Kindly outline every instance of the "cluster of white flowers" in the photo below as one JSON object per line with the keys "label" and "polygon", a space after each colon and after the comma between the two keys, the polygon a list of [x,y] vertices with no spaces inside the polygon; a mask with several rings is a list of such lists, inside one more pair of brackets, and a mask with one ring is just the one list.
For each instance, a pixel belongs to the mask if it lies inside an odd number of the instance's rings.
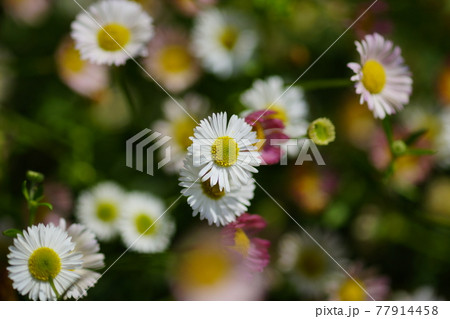
{"label": "cluster of white flowers", "polygon": [[79,197],[76,210],[77,217],[95,233],[102,240],[110,240],[120,234],[123,240],[124,244],[132,250],[144,253],[151,253],[164,251],[168,247],[171,237],[175,230],[175,225],[168,216],[165,215],[166,209],[163,202],[159,199],[150,194],[138,192],[126,193],[116,184],[111,182],[103,182],[92,189],[84,192]]}
{"label": "cluster of white flowers", "polygon": [[61,219],[58,226],[52,224],[32,226],[25,230],[14,239],[14,245],[9,248],[10,252],[8,256],[9,264],[8,270],[14,287],[23,295],[28,295],[31,300],[56,300],[57,297],[78,299],[86,295],[86,291],[95,284],[101,276],[96,270],[104,267],[104,255],[99,253],[100,248],[94,234],[83,225],[73,224],[68,227],[65,220]]}

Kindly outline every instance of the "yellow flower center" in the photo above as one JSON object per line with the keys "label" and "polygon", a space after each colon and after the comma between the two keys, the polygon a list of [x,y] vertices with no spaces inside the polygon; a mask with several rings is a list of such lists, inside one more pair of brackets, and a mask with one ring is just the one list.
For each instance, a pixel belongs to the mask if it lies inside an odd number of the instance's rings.
{"label": "yellow flower center", "polygon": [[324,254],[316,249],[308,248],[301,251],[297,262],[297,267],[300,272],[306,276],[310,278],[316,278],[323,274],[326,266],[326,262]]}
{"label": "yellow flower center", "polygon": [[80,72],[83,68],[84,66],[84,62],[81,58],[81,56],[79,52],[75,47],[73,44],[65,50],[62,56],[62,66],[66,69],[70,71],[75,73]]}
{"label": "yellow flower center", "polygon": [[48,281],[55,278],[59,273],[61,269],[61,260],[59,256],[52,248],[42,247],[35,250],[30,257],[28,261],[28,265],[29,271],[34,278],[38,280],[44,281]]}
{"label": "yellow flower center", "polygon": [[173,45],[165,48],[161,50],[160,57],[160,62],[162,66],[167,72],[172,73],[179,73],[184,71],[188,69],[191,64],[191,57],[189,53],[185,47],[178,45]]}
{"label": "yellow flower center", "polygon": [[96,214],[98,218],[104,222],[111,222],[115,220],[118,215],[117,207],[114,204],[106,202],[101,202],[97,204],[97,209]]}
{"label": "yellow flower center", "polygon": [[101,48],[106,51],[110,51],[112,52],[120,50],[128,44],[130,40],[131,36],[130,30],[126,27],[119,24],[114,23],[103,26],[103,28],[98,31],[97,37],[98,43]]}
{"label": "yellow flower center", "polygon": [[265,143],[265,138],[266,138],[263,127],[262,126],[259,122],[255,122],[252,128],[252,131],[256,132],[256,137],[258,140],[259,141],[255,144],[253,145],[257,147],[257,151],[260,151],[263,147]]}
{"label": "yellow flower center", "polygon": [[267,110],[268,108],[271,111],[277,112],[267,117],[274,119],[278,119],[282,121],[285,125],[288,121],[288,116],[284,108],[280,107],[281,106],[274,105],[269,108],[269,104],[266,108]]}
{"label": "yellow flower center", "polygon": [[228,167],[234,165],[237,161],[239,152],[239,148],[234,138],[229,137],[225,135],[224,137],[220,137],[215,140],[211,148],[212,157],[215,163],[220,166],[224,167]]}
{"label": "yellow flower center", "polygon": [[386,82],[386,73],[383,65],[378,62],[374,60],[368,60],[364,65],[362,69],[362,82],[364,86],[369,92],[373,94],[377,94],[381,92],[385,86]]}
{"label": "yellow flower center", "polygon": [[239,253],[244,256],[248,256],[248,251],[250,247],[250,240],[246,234],[242,229],[238,228],[235,233],[234,240],[234,245],[232,248]]}
{"label": "yellow flower center", "polygon": [[225,191],[224,190],[220,190],[219,185],[217,184],[213,186],[210,185],[210,181],[209,179],[201,183],[203,193],[208,197],[212,199],[217,200],[221,198],[225,195]]}
{"label": "yellow flower center", "polygon": [[134,222],[135,220],[135,225],[137,230],[139,234],[146,235],[150,235],[154,233],[156,229],[155,230],[154,220],[151,219],[147,214],[143,213],[136,215]]}
{"label": "yellow flower center", "polygon": [[219,37],[219,40],[223,47],[229,51],[233,50],[236,44],[238,39],[238,35],[239,35],[237,31],[234,27],[229,26],[229,27],[224,28]]}
{"label": "yellow flower center", "polygon": [[180,277],[191,285],[196,286],[211,286],[221,281],[229,272],[231,268],[231,264],[229,260],[223,252],[219,250],[207,249],[198,249],[185,254],[183,257],[180,269]]}
{"label": "yellow flower center", "polygon": [[[365,293],[357,283],[350,279],[349,279],[344,282],[340,288],[338,293],[339,295],[339,299],[342,301],[365,301],[366,299]],[[363,286],[362,282],[358,281],[359,285]]]}
{"label": "yellow flower center", "polygon": [[193,134],[194,129],[197,125],[195,121],[194,121],[189,117],[185,117],[183,118],[178,120],[174,122],[173,126],[173,134],[175,141],[183,150],[187,150],[187,149],[192,143],[193,142],[189,139]]}

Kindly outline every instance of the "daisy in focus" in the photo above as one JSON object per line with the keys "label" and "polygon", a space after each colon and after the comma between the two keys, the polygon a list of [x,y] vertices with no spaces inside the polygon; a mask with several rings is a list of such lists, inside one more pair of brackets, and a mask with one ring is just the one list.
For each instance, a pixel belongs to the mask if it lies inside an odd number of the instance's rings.
{"label": "daisy in focus", "polygon": [[360,100],[360,104],[367,103],[369,108],[374,114],[375,118],[383,119],[387,115],[391,115],[403,109],[404,105],[409,103],[410,96],[412,92],[412,78],[409,69],[404,63],[401,53],[401,49],[393,44],[391,41],[386,40],[380,35],[376,33],[372,35],[368,35],[360,42],[355,42],[359,55],[360,53],[361,63],[349,63],[348,67],[354,71],[355,75],[350,79],[355,82],[356,93],[361,95]]}
{"label": "daisy in focus", "polygon": [[255,234],[263,230],[267,225],[266,221],[259,215],[252,215],[245,213],[239,217],[236,221],[228,225],[222,230],[223,242],[224,246],[228,248],[232,252],[239,254],[244,260],[244,262],[251,271],[262,272],[269,263],[270,261],[270,256],[268,250],[270,246],[270,241],[254,237]]}
{"label": "daisy in focus", "polygon": [[188,156],[184,162],[184,166],[180,172],[179,185],[183,188],[181,192],[187,199],[188,204],[192,207],[194,217],[199,215],[201,220],[206,219],[209,225],[214,224],[218,226],[223,226],[235,221],[237,217],[244,213],[250,205],[250,200],[253,199],[255,186],[252,178],[245,184],[240,186],[232,185],[229,192],[224,189],[220,190],[217,184],[212,186],[209,180],[202,181],[199,176],[200,168],[194,166],[192,156]]}
{"label": "daisy in focus", "polygon": [[276,112],[269,117],[281,120],[285,127],[285,133],[289,136],[295,138],[306,134],[308,127],[308,123],[305,118],[307,114],[307,105],[304,96],[303,90],[298,87],[291,87],[287,92],[282,78],[278,76],[273,76],[263,80],[256,80],[253,84],[251,88],[242,94],[241,99],[242,104],[251,110],[257,111],[261,110],[272,111]]}
{"label": "daisy in focus", "polygon": [[245,117],[245,121],[252,126],[252,130],[256,132],[256,136],[259,141],[256,146],[261,155],[261,165],[272,165],[278,163],[282,155],[282,152],[280,146],[281,141],[289,139],[289,137],[283,132],[285,127],[281,120],[273,117],[276,113],[276,111],[258,111],[251,113]]}
{"label": "daisy in focus", "polygon": [[211,187],[217,186],[219,191],[225,190],[230,193],[232,184],[237,186],[248,184],[251,174],[257,172],[255,166],[259,166],[261,160],[255,146],[258,141],[256,138],[256,133],[252,131],[252,127],[245,122],[245,120],[233,114],[228,122],[226,112],[222,113],[216,113],[201,121],[199,126],[195,128],[192,140],[192,144],[188,149],[188,154],[193,156],[193,165],[196,167],[201,167],[199,174],[202,182],[209,180]]}
{"label": "daisy in focus", "polygon": [[153,35],[152,19],[143,9],[141,5],[133,1],[121,0],[104,0],[94,4],[85,12],[80,13],[72,24],[72,37],[75,41],[76,47],[80,52],[83,59],[88,60],[94,64],[123,65],[128,59],[147,54],[147,44]]}
{"label": "daisy in focus", "polygon": [[[209,108],[209,101],[202,96],[196,94],[190,93],[181,100],[177,100],[183,109],[171,99],[167,99],[163,104],[162,109],[164,113],[165,119],[157,121],[154,126],[154,130],[172,138],[168,143],[171,161],[162,168],[169,172],[177,172],[182,168],[184,159],[186,156],[188,147],[193,143],[190,138],[193,134],[198,121],[206,116]],[[166,156],[164,148],[160,148],[160,156],[162,159]]]}
{"label": "daisy in focus", "polygon": [[149,54],[143,61],[144,68],[159,82],[168,90],[175,93],[178,93],[192,86],[198,79],[200,75],[200,68],[196,59],[190,51],[188,35],[180,31],[173,29],[157,29],[154,38],[149,42],[148,49]]}
{"label": "daisy in focus", "polygon": [[89,62],[82,60],[79,52],[75,47],[74,41],[67,37],[61,44],[57,52],[56,57],[59,75],[65,84],[78,93],[89,98],[96,100],[108,86],[109,80],[108,71],[106,67],[89,63]]}
{"label": "daisy in focus", "polygon": [[119,227],[124,244],[132,250],[143,253],[150,253],[161,252],[167,249],[170,243],[170,240],[175,231],[175,224],[165,214],[166,210],[162,201],[148,194],[135,192],[128,195],[123,205],[123,216],[120,222]]}
{"label": "daisy in focus", "polygon": [[249,61],[254,52],[258,42],[258,37],[251,22],[249,21],[249,17],[237,12],[213,9],[199,13],[196,19],[193,31],[193,45],[195,53],[201,60],[205,68],[219,77],[226,78],[241,71]]}
{"label": "daisy in focus", "polygon": [[[324,296],[329,282],[339,276],[341,270],[331,258],[314,242],[306,234],[300,235],[292,233],[284,236],[281,240],[279,246],[279,256],[278,265],[280,270],[287,274],[296,289],[302,294],[311,298],[319,298]],[[323,247],[329,253],[341,264],[345,264],[345,253],[338,238],[331,234],[318,231],[312,231],[311,236],[316,239]]]}
{"label": "daisy in focus", "polygon": [[75,274],[80,275],[77,280],[65,294],[65,298],[71,298],[78,299],[87,295],[87,290],[95,285],[101,276],[99,273],[93,270],[104,268],[104,260],[105,256],[100,252],[100,247],[94,234],[83,225],[79,224],[73,224],[68,227],[66,222],[64,219],[60,219],[58,227],[67,232],[75,246],[74,252],[82,254],[82,260],[83,262],[81,268],[73,270]]}
{"label": "daisy in focus", "polygon": [[28,295],[31,300],[54,300],[58,297],[54,290],[60,295],[64,292],[79,279],[79,276],[74,270],[80,269],[82,265],[82,254],[75,251],[75,245],[67,233],[62,229],[51,224],[46,226],[40,224],[37,226],[32,226],[25,230],[15,238],[13,246],[9,247],[10,253],[8,256],[9,267],[7,268],[9,272],[9,276],[13,282],[13,286],[22,295]]}
{"label": "daisy in focus", "polygon": [[330,284],[330,293],[331,297],[330,300],[341,301],[372,301],[372,297],[376,301],[385,301],[390,291],[389,282],[388,278],[376,274],[376,272],[372,269],[364,269],[360,263],[356,263],[349,268],[348,273],[353,277],[351,278],[345,274],[341,274],[341,279],[335,281]]}
{"label": "daisy in focus", "polygon": [[172,285],[173,292],[177,300],[200,300],[204,301],[209,300],[262,300],[267,284],[261,273],[250,273],[248,268],[241,258],[236,258],[236,254],[232,253],[223,246],[221,238],[220,232],[208,230],[210,231],[198,231],[192,234],[185,241],[185,246],[179,254],[175,264],[174,275],[171,277],[173,282]]}
{"label": "daisy in focus", "polygon": [[118,231],[117,227],[121,212],[121,206],[124,200],[124,192],[117,184],[110,182],[103,182],[92,189],[84,192],[80,195],[77,202],[75,214],[80,221],[96,234],[99,239],[104,240],[110,240],[117,235]]}

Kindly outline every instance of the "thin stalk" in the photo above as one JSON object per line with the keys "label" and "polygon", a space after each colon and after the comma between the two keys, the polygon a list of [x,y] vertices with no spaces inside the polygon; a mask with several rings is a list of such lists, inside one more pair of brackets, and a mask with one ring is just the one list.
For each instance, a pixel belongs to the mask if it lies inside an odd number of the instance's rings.
{"label": "thin stalk", "polygon": [[349,87],[353,84],[352,83],[349,79],[327,79],[323,80],[316,80],[300,82],[299,84],[303,89],[308,91],[312,90],[316,90],[332,88],[340,88]]}
{"label": "thin stalk", "polygon": [[52,289],[54,292],[57,298],[58,301],[60,299],[60,295],[57,290],[54,284],[53,278],[49,278],[49,282],[51,287],[52,287]]}

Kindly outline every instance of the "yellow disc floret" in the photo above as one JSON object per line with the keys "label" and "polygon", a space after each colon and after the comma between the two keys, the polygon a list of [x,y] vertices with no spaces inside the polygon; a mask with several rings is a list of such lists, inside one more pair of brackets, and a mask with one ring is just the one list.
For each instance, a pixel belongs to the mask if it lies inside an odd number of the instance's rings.
{"label": "yellow disc floret", "polygon": [[165,48],[161,50],[160,56],[160,61],[161,65],[165,71],[172,73],[179,73],[184,71],[188,69],[191,64],[191,57],[188,52],[186,47],[178,45],[173,45]]}
{"label": "yellow disc floret", "polygon": [[97,36],[98,44],[103,50],[112,52],[120,50],[128,44],[130,40],[131,36],[130,30],[126,27],[119,24],[113,23],[103,26],[98,32]]}
{"label": "yellow disc floret", "polygon": [[239,152],[239,148],[234,138],[229,137],[225,135],[224,137],[220,137],[215,140],[211,148],[212,158],[217,165],[224,167],[228,167],[234,165],[237,161]]}
{"label": "yellow disc floret", "polygon": [[250,247],[250,240],[246,234],[242,229],[238,228],[235,233],[234,238],[234,245],[232,248],[239,253],[244,256],[248,256],[248,251]]}
{"label": "yellow disc floret", "polygon": [[384,89],[386,82],[386,73],[383,65],[378,62],[374,60],[368,60],[364,65],[362,69],[362,82],[365,88],[372,94],[376,94],[380,93]]}
{"label": "yellow disc floret", "polygon": [[72,43],[63,53],[61,61],[63,67],[68,70],[75,73],[79,72],[83,69],[84,65],[84,61],[82,60],[79,52]]}
{"label": "yellow disc floret", "polygon": [[118,215],[117,207],[113,204],[106,202],[101,202],[97,204],[97,209],[96,214],[98,218],[104,222],[111,222],[115,220]]}
{"label": "yellow disc floret", "polygon": [[271,111],[274,111],[275,113],[269,116],[269,118],[278,119],[282,121],[282,123],[286,125],[288,121],[289,121],[288,116],[284,108],[281,107],[276,105],[270,106],[272,105],[269,105],[265,108]]}
{"label": "yellow disc floret", "polygon": [[220,190],[219,185],[217,184],[213,186],[210,185],[210,181],[209,179],[201,183],[203,193],[208,197],[212,199],[217,200],[221,198],[225,195],[225,191],[224,190]]}
{"label": "yellow disc floret", "polygon": [[226,27],[221,33],[219,37],[219,40],[223,47],[229,51],[233,50],[237,42],[238,38],[238,34],[237,30],[233,27]]}
{"label": "yellow disc floret", "polygon": [[34,278],[38,280],[44,281],[48,281],[55,278],[61,270],[61,260],[59,256],[53,249],[46,247],[40,247],[33,252],[28,261],[28,267],[29,271]]}
{"label": "yellow disc floret", "polygon": [[139,233],[143,235],[150,235],[154,233],[155,231],[155,227],[153,226],[154,222],[147,214],[141,213],[136,216],[134,222],[135,220],[135,225],[138,232]]}
{"label": "yellow disc floret", "polygon": [[361,281],[356,282],[351,279],[347,279],[342,285],[339,290],[339,299],[342,301],[364,301],[366,300],[365,296],[365,292],[363,290],[359,285],[363,286],[362,285]]}

